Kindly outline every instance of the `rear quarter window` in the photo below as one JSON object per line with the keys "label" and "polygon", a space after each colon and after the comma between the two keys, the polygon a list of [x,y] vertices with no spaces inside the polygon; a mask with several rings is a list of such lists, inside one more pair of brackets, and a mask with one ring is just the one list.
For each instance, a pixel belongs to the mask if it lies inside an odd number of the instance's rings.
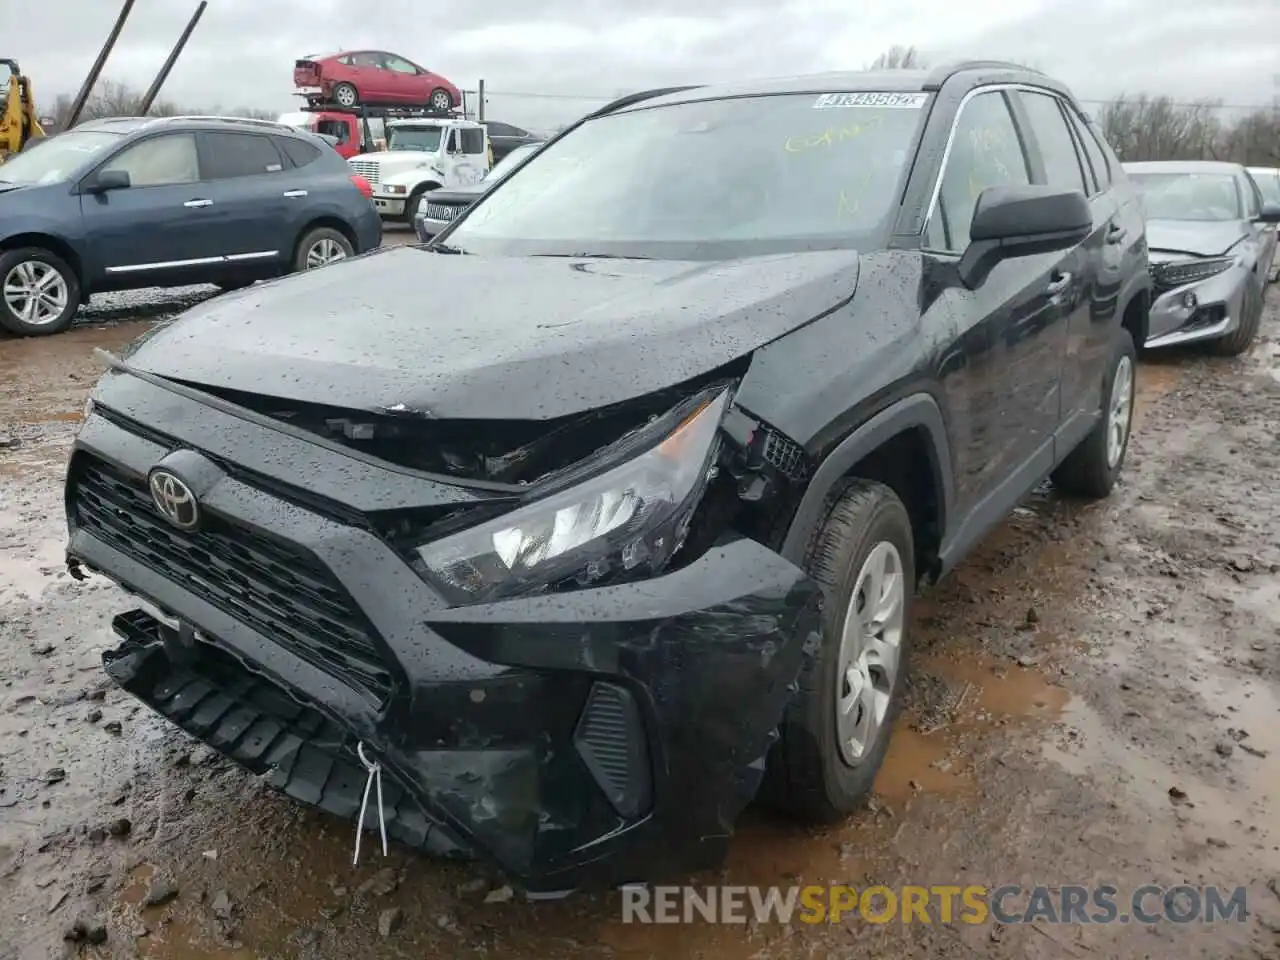
{"label": "rear quarter window", "polygon": [[313,144],[299,139],[283,138],[276,138],[276,144],[281,151],[296,168],[304,167],[314,162],[321,154],[321,149]]}

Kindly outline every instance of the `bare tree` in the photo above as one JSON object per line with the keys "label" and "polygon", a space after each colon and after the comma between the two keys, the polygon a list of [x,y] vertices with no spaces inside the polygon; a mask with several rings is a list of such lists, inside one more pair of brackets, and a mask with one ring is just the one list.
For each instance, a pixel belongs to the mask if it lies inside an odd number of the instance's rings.
{"label": "bare tree", "polygon": [[918,69],[925,67],[926,63],[915,46],[909,46],[893,45],[887,50],[878,55],[866,69],[871,70]]}
{"label": "bare tree", "polygon": [[[107,79],[98,81],[79,116],[79,122],[111,116],[137,116],[144,94],[126,84]],[[178,105],[170,101],[157,99],[147,113],[151,116],[200,115],[233,116],[260,119],[273,119],[277,115],[270,111],[242,106],[224,109],[221,105],[199,108]],[[53,118],[55,130],[63,130],[69,117],[73,99],[70,94],[61,94],[56,99],[50,114]]]}

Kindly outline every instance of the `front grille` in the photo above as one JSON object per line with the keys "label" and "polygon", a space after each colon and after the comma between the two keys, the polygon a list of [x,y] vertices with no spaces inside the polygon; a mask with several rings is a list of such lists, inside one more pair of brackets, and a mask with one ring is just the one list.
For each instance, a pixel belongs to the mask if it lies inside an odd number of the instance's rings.
{"label": "front grille", "polygon": [[374,161],[350,160],[347,162],[353,171],[361,176],[372,185],[378,185],[380,182],[380,165]]}
{"label": "front grille", "polygon": [[206,514],[202,529],[188,534],[169,525],[155,508],[144,481],[130,477],[98,459],[81,452],[72,466],[71,507],[76,523],[118,551],[184,587],[189,592],[326,671],[384,700],[390,691],[391,675],[373,636],[372,628],[326,569],[314,557],[299,548]]}
{"label": "front grille", "polygon": [[440,203],[430,202],[425,205],[425,217],[432,220],[450,222],[460,213],[463,208],[462,206],[444,204]]}

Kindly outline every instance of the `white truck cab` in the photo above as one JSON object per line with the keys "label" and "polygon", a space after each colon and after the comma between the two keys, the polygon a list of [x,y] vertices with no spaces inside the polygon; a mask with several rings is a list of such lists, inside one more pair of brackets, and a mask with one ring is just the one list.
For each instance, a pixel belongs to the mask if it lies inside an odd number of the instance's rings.
{"label": "white truck cab", "polygon": [[371,184],[375,206],[383,218],[412,220],[422,195],[429,190],[465,186],[479,181],[490,169],[490,152],[486,128],[477,122],[454,118],[418,118],[387,121],[386,126],[387,148],[381,152],[361,154],[347,159],[351,169]]}

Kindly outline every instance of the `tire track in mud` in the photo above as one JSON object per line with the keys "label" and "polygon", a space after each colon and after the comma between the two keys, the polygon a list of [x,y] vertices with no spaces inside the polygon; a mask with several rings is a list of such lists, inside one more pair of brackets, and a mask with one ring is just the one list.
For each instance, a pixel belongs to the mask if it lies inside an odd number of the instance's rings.
{"label": "tire track in mud", "polygon": [[[798,830],[749,810],[724,870],[691,882],[778,885],[809,883],[1174,883],[1186,878],[1248,884],[1257,919],[1234,930],[1115,927],[876,926],[852,919],[833,927],[777,924],[637,926],[621,923],[617,896],[577,897],[562,903],[483,902],[495,881],[466,866],[431,863],[400,852],[350,868],[350,826],[298,807],[182,737],[103,682],[97,655],[113,642],[105,623],[127,601],[100,579],[77,585],[58,574],[63,534],[59,486],[66,448],[98,368],[91,346],[118,347],[148,325],[91,326],[54,339],[0,344],[0,421],[19,443],[0,450],[0,927],[17,932],[0,957],[44,957],[61,951],[61,933],[77,915],[103,919],[109,940],[84,955],[158,957],[545,956],[759,958],[802,956],[1052,957],[1104,955],[1263,957],[1280,915],[1268,909],[1267,872],[1280,876],[1267,823],[1275,820],[1275,752],[1269,752],[1280,663],[1274,593],[1278,532],[1276,318],[1275,294],[1262,340],[1250,358],[1220,362],[1188,353],[1141,364],[1137,423],[1123,483],[1108,502],[1081,506],[1040,491],[994,532],[953,575],[918,601],[915,618],[917,652],[911,696],[869,809],[833,830]],[[143,905],[161,877],[172,878],[179,893],[161,906]],[[377,918],[391,907],[403,910],[404,927],[382,938]],[[1185,791],[1190,804],[1170,801],[1170,785]],[[127,818],[127,837],[106,829]]]}

